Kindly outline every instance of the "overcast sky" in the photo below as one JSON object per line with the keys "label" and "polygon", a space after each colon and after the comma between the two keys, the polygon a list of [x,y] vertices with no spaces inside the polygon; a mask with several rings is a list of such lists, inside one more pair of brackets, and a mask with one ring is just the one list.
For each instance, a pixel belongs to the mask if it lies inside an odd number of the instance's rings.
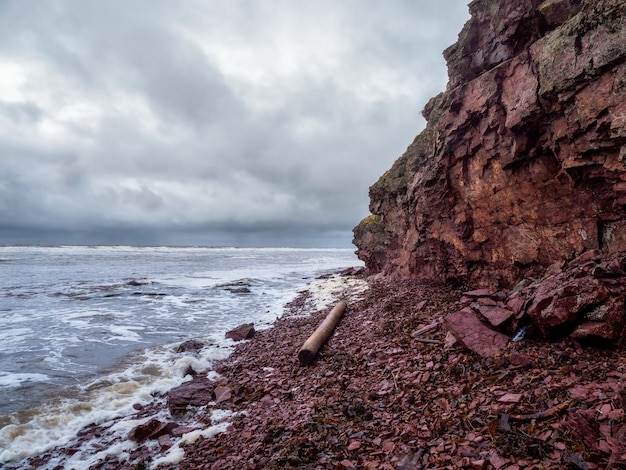
{"label": "overcast sky", "polygon": [[351,230],[368,212],[368,188],[399,157],[425,124],[420,112],[428,99],[446,88],[447,76],[442,50],[454,42],[467,17],[467,0],[312,0],[0,0],[0,243],[76,243],[313,246],[351,246]]}

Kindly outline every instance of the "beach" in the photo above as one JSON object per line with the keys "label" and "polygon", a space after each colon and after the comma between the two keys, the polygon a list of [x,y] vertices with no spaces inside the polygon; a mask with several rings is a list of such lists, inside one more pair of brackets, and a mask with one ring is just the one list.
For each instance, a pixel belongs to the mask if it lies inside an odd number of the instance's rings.
{"label": "beach", "polygon": [[[400,283],[369,279],[369,290],[345,295],[349,308],[325,347],[310,366],[302,366],[297,359],[298,349],[329,311],[330,306],[307,315],[312,293],[303,290],[271,328],[256,333],[252,338],[240,343],[229,357],[214,364],[219,375],[208,382],[215,395],[207,406],[189,410],[213,432],[190,431],[180,437],[148,437],[131,452],[131,460],[118,460],[113,454],[91,468],[230,469],[292,468],[331,469],[368,468],[376,469],[468,468],[476,469],[603,468],[621,461],[624,408],[621,399],[621,381],[626,375],[626,366],[617,351],[583,346],[569,339],[555,345],[528,338],[510,343],[503,355],[484,359],[455,343],[441,326],[443,317],[461,307],[463,289],[408,281]],[[221,409],[222,423],[210,419]],[[42,462],[34,458],[31,469]]]}

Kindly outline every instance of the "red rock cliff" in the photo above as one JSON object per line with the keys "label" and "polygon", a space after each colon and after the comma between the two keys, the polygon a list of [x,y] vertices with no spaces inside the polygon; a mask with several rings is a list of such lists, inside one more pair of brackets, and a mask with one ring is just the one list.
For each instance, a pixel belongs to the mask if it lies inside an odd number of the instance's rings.
{"label": "red rock cliff", "polygon": [[539,274],[556,261],[569,260],[592,248],[609,254],[626,248],[626,3],[622,0],[474,0],[469,6],[471,18],[460,33],[458,42],[444,52],[450,74],[447,90],[427,103],[423,113],[429,124],[394,164],[370,189],[370,213],[354,230],[357,253],[371,273],[381,272],[386,275],[463,282],[490,287],[509,286],[526,276]]}

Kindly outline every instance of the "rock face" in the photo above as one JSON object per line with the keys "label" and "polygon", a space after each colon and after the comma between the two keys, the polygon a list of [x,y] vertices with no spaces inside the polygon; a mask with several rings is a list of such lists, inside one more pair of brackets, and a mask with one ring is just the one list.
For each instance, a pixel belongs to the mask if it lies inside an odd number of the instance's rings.
{"label": "rock face", "polygon": [[[498,288],[511,287],[523,278],[541,275],[553,262],[570,260],[591,249],[609,255],[626,249],[626,3],[621,0],[474,0],[469,6],[472,17],[460,33],[458,42],[444,52],[449,71],[448,89],[428,103],[423,112],[429,124],[394,164],[370,189],[370,213],[354,230],[357,251],[370,273],[444,281],[454,280],[478,287]],[[564,294],[547,306],[530,307],[529,315],[543,315],[546,309],[560,312],[560,303],[569,297]],[[570,279],[571,289],[581,289],[581,297],[603,295],[587,286],[580,286]]]}

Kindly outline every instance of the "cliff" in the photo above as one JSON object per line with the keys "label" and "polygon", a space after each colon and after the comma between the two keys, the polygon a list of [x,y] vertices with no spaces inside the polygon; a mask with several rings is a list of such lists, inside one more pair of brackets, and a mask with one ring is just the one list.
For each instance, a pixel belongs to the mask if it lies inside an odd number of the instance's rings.
{"label": "cliff", "polygon": [[387,277],[450,281],[493,289],[510,287],[525,277],[541,277],[549,265],[568,261],[590,250],[599,250],[600,255],[611,255],[626,249],[626,4],[622,0],[474,0],[469,6],[471,18],[460,32],[458,42],[444,51],[450,77],[446,91],[430,100],[423,112],[428,125],[390,169],[370,189],[370,215],[354,229],[357,254],[371,273],[381,273]]}

